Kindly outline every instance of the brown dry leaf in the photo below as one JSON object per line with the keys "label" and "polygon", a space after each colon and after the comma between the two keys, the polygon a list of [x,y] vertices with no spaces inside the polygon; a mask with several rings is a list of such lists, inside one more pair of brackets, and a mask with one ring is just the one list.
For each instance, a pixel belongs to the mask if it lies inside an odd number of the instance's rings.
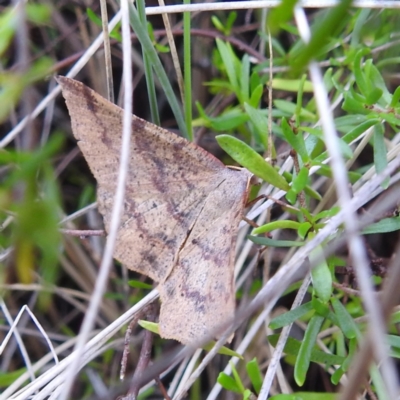
{"label": "brown dry leaf", "polygon": [[[120,225],[114,257],[129,268],[151,277],[158,285],[161,300],[160,333],[162,337],[175,339],[183,343],[189,343],[206,335],[215,334],[216,329],[233,317],[235,305],[234,274],[234,261],[237,230],[247,196],[247,189],[250,173],[244,169],[232,170],[226,167],[216,158],[201,148],[170,132],[132,115],[131,156],[123,215]],[[123,110],[105,99],[78,81],[63,77],[58,77],[68,107],[72,122],[72,130],[98,184],[98,208],[103,216],[106,230],[109,226],[118,172],[122,130]]]}

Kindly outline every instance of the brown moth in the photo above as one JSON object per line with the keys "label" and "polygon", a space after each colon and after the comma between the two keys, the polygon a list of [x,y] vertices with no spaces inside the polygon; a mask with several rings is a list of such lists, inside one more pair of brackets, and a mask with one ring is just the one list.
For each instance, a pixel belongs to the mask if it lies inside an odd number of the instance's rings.
{"label": "brown moth", "polygon": [[[233,317],[235,308],[234,269],[235,246],[238,226],[247,197],[248,184],[251,174],[245,170],[233,170],[226,167],[216,158],[198,146],[164,129],[132,115],[132,130],[130,162],[123,213],[117,239],[114,257],[130,269],[148,276],[157,282],[161,300],[159,330],[162,337],[189,343],[206,335],[217,334],[216,329]],[[104,219],[105,229],[108,230],[117,180],[123,122],[123,110],[79,82],[65,77],[57,77],[71,117],[73,133],[86,160],[98,183],[98,208]]]}

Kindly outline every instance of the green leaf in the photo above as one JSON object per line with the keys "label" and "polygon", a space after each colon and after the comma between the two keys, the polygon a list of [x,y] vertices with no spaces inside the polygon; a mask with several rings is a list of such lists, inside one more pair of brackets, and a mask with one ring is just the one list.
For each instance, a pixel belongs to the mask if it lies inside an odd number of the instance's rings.
{"label": "green leaf", "polygon": [[361,134],[368,130],[372,126],[381,122],[379,119],[367,119],[369,120],[363,122],[352,129],[343,136],[342,139],[344,141],[348,144],[359,137]]}
{"label": "green leaf", "polygon": [[[286,79],[274,78],[273,81],[272,85],[273,89],[278,90],[282,90],[297,93],[300,89],[301,84],[302,86],[302,80],[298,79]],[[311,93],[313,92],[313,86],[311,81],[306,80],[304,83],[303,90],[304,92]]]}
{"label": "green leaf", "polygon": [[49,23],[51,19],[52,12],[52,8],[47,4],[39,4],[27,3],[25,6],[26,13],[27,15],[27,19],[32,23],[36,25],[44,25]]}
{"label": "green leaf", "polygon": [[254,398],[254,394],[248,389],[246,389],[243,393],[243,400],[253,400]]}
{"label": "green leaf", "polygon": [[336,298],[332,296],[331,302],[339,323],[341,329],[346,338],[351,339],[356,338],[357,336],[358,329],[353,319],[341,302]]}
{"label": "green leaf", "polygon": [[300,242],[283,240],[278,240],[248,235],[247,238],[253,242],[253,243],[264,246],[273,247],[300,247],[304,245],[304,242]]}
{"label": "green leaf", "polygon": [[[222,346],[218,351],[219,354],[226,355],[232,357],[236,357],[242,360],[243,360],[243,356],[233,350],[232,350],[225,346]],[[215,346],[216,342],[212,341],[211,342],[203,347],[204,350],[209,351]]]}
{"label": "green leaf", "polygon": [[348,10],[351,5],[352,0],[343,0],[335,7],[326,12],[325,17],[317,19],[316,23],[313,25],[311,39],[308,44],[299,46],[293,53],[290,60],[291,66],[295,73],[298,73],[303,70],[305,66],[309,63],[311,59],[315,58],[315,55],[320,53],[321,50],[328,42],[337,29],[338,25],[342,23],[346,18],[348,14]]}
{"label": "green leaf", "polygon": [[241,72],[239,80],[240,82],[240,90],[242,102],[244,103],[249,101],[250,85],[249,81],[250,79],[250,62],[249,57],[246,53],[243,57],[241,65]]}
{"label": "green leaf", "polygon": [[303,222],[305,223],[301,223],[299,227],[297,232],[300,238],[304,240],[309,231],[312,226],[310,222]]}
{"label": "green leaf", "polygon": [[[289,101],[276,99],[278,100],[274,100],[274,105],[277,109],[281,110],[290,117],[296,114],[297,108],[296,104],[293,103]],[[300,117],[307,121],[314,122],[316,119],[316,115],[313,113],[304,108],[301,108]]]}
{"label": "green leaf", "polygon": [[319,213],[314,216],[314,221],[318,221],[318,220],[326,218],[330,218],[334,216],[340,211],[340,207],[339,206],[335,206],[328,210],[325,210]]}
{"label": "green leaf", "polygon": [[351,114],[369,114],[370,110],[366,109],[363,102],[354,98],[351,93],[348,92],[344,94],[344,101],[342,107],[343,110],[346,111]]}
{"label": "green leaf", "polygon": [[13,37],[15,33],[17,26],[18,16],[15,8],[4,8],[0,17],[0,57],[4,53],[10,44]]}
{"label": "green leaf", "polygon": [[305,333],[303,340],[301,343],[298,355],[296,359],[295,367],[294,372],[294,377],[297,385],[301,386],[304,384],[311,359],[311,354],[316,342],[317,336],[324,320],[324,318],[318,315],[314,315],[309,322],[307,327]]}
{"label": "green leaf", "polygon": [[232,372],[234,378],[236,383],[240,390],[240,393],[243,393],[245,390],[244,386],[242,382],[239,374],[236,369],[234,364],[230,361],[229,364],[231,366]]}
{"label": "green leaf", "polygon": [[[323,364],[327,366],[332,365],[340,365],[344,362],[345,358],[340,356],[324,352],[320,350],[315,346],[311,351],[310,361]],[[298,356],[302,342],[299,341],[293,338],[289,337],[286,344],[284,348],[284,352],[288,355],[293,356]],[[272,346],[276,346],[279,338],[279,334],[269,335],[268,339]]]}
{"label": "green leaf", "polygon": [[393,94],[392,99],[389,106],[392,107],[397,107],[399,105],[400,95],[400,86],[398,86],[395,90]]}
{"label": "green leaf", "polygon": [[275,35],[279,29],[281,25],[289,21],[293,16],[294,10],[297,0],[282,0],[280,4],[269,12],[267,18],[267,24],[270,30],[271,35]]}
{"label": "green leaf", "polygon": [[152,285],[150,284],[149,284],[135,280],[129,280],[128,283],[129,286],[133,288],[148,289],[152,289]]}
{"label": "green leaf", "polygon": [[238,98],[240,99],[241,95],[239,84],[239,80],[236,71],[236,65],[238,61],[237,58],[229,44],[222,41],[221,39],[217,38],[216,41],[217,47],[227,74],[229,81],[231,85],[232,89]]}
{"label": "green leaf", "polygon": [[273,230],[282,229],[292,229],[297,230],[299,227],[300,223],[296,221],[288,220],[277,220],[261,226],[257,228],[255,228],[252,232],[252,234],[260,234],[273,231]]}
{"label": "green leaf", "polygon": [[[387,107],[390,103],[392,99],[392,96],[388,90],[386,86],[385,81],[379,71],[373,63],[373,59],[368,59],[365,63],[364,69],[366,74],[367,80],[370,86],[372,92],[376,91],[375,97],[379,92],[379,97],[374,102],[379,102],[383,107]],[[371,95],[370,93],[368,97]]]}
{"label": "green leaf", "polygon": [[370,53],[370,49],[366,48],[363,48],[357,52],[354,62],[354,66],[353,70],[355,78],[356,83],[362,95],[366,98],[368,95],[370,90],[370,86],[365,76],[365,74],[362,67],[362,60],[364,56]]}
{"label": "green leaf", "polygon": [[238,393],[242,393],[235,380],[234,379],[223,372],[220,372],[218,376],[217,381],[224,389],[234,392]]}
{"label": "green leaf", "polygon": [[141,327],[149,331],[158,335],[159,335],[159,324],[157,323],[152,322],[144,320],[139,320],[138,323]]}
{"label": "green leaf", "polygon": [[311,302],[316,313],[317,314],[325,318],[327,318],[328,317],[330,312],[329,307],[326,302],[322,302],[319,298],[314,295],[313,294]]}
{"label": "green leaf", "polygon": [[[249,105],[254,108],[257,108],[262,98],[263,92],[263,86],[264,85],[260,84],[254,88],[255,89],[251,91],[251,96],[249,100]],[[246,102],[245,105],[246,107]]]}
{"label": "green leaf", "polygon": [[[387,151],[385,143],[384,134],[384,128],[382,124],[376,124],[374,127],[374,163],[377,174],[381,172],[386,168],[388,163],[387,160]],[[382,183],[382,187],[385,189],[389,186],[389,177]]]}
{"label": "green leaf", "polygon": [[302,168],[301,168],[297,176],[293,179],[291,189],[297,194],[298,194],[304,189],[308,182],[308,175],[309,171],[308,168],[304,167]]}
{"label": "green leaf", "polygon": [[311,302],[306,303],[299,306],[294,309],[284,313],[274,318],[270,322],[269,327],[274,330],[279,329],[292,323],[299,319],[314,309],[314,308]]}
{"label": "green leaf", "polygon": [[306,195],[311,197],[319,201],[323,200],[322,199],[322,197],[318,192],[308,185],[304,188],[304,193],[305,191]]}
{"label": "green leaf", "polygon": [[219,132],[224,131],[229,131],[238,127],[248,121],[249,117],[243,111],[238,108],[234,108],[225,112],[221,115],[217,117],[212,118],[208,117],[208,126],[212,129]]}
{"label": "green leaf", "polygon": [[0,373],[0,388],[6,388],[16,381],[19,377],[25,373],[27,369],[25,368],[21,368],[15,371],[5,373],[3,372]]}
{"label": "green leaf", "polygon": [[183,116],[181,106],[176,96],[171,84],[170,77],[167,75],[153,44],[148,34],[147,26],[142,24],[141,20],[140,20],[138,11],[129,3],[129,13],[131,25],[141,44],[143,53],[145,53],[158,78],[163,89],[180,130],[181,134],[186,138],[190,139]]}
{"label": "green leaf", "polygon": [[295,134],[284,117],[281,124],[282,131],[287,141],[292,147],[300,156],[303,162],[304,163],[308,163],[310,159],[308,153],[306,149],[305,142],[301,131]]}
{"label": "green leaf", "polygon": [[249,146],[243,142],[229,135],[220,135],[216,137],[217,141],[223,150],[225,150],[234,160],[254,174],[265,181],[278,188],[284,190],[289,190],[290,188],[286,181],[276,170],[272,165],[267,162],[256,152]]}
{"label": "green leaf", "polygon": [[263,381],[263,377],[260,370],[258,363],[256,358],[254,358],[246,364],[246,367],[247,373],[249,377],[253,387],[256,393],[259,394],[260,391],[262,386]]}
{"label": "green leaf", "polygon": [[390,218],[386,218],[376,223],[369,225],[367,228],[363,229],[362,233],[365,234],[385,233],[392,232],[400,230],[400,217],[394,217]]}
{"label": "green leaf", "polygon": [[331,296],[333,288],[332,283],[332,275],[328,265],[325,258],[323,250],[321,246],[316,246],[310,254],[310,260],[311,264],[316,266],[311,270],[311,275],[313,287],[315,293],[323,302],[327,303]]}
{"label": "green leaf", "polygon": [[281,394],[275,395],[269,398],[269,400],[335,400],[337,395],[336,393],[328,393],[324,392],[320,393],[304,392],[296,392],[292,394]]}
{"label": "green leaf", "polygon": [[251,122],[253,124],[257,134],[256,138],[258,143],[262,144],[262,145],[265,150],[267,148],[268,128],[268,121],[265,115],[262,110],[254,108],[247,103],[244,103],[245,112],[248,115]]}
{"label": "green leaf", "polygon": [[340,380],[345,373],[347,371],[344,371],[342,367],[340,367],[332,374],[331,378],[331,382],[335,385],[339,384]]}

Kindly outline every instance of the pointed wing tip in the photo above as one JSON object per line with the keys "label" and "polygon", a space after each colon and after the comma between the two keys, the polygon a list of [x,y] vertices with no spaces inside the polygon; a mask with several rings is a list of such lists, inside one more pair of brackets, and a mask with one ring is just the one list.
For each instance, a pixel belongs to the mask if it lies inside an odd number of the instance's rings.
{"label": "pointed wing tip", "polygon": [[83,90],[84,85],[80,82],[76,80],[69,78],[65,76],[58,75],[54,77],[56,81],[60,86],[64,95],[65,92],[73,92],[71,91],[79,92]]}

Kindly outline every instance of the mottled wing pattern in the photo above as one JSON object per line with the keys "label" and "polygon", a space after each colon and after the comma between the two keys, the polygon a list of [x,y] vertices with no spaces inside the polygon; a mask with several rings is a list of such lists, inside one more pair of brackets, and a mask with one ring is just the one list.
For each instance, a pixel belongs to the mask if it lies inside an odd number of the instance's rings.
{"label": "mottled wing pattern", "polygon": [[[186,342],[215,326],[214,319],[231,316],[234,306],[233,279],[233,261],[237,227],[241,216],[249,173],[245,171],[233,171],[226,168],[220,161],[204,150],[182,138],[132,115],[132,130],[130,164],[123,212],[114,257],[131,269],[147,275],[160,284],[159,288],[163,304],[160,319],[161,335]],[[86,160],[98,183],[98,206],[108,230],[117,180],[122,130],[123,110],[105,99],[81,83],[65,77],[58,77],[71,117],[73,133]],[[197,312],[196,322],[191,323],[192,333],[183,332],[182,324],[192,312]],[[183,319],[175,331],[168,319],[173,315]],[[207,304],[199,305],[203,298]]]}
{"label": "mottled wing pattern", "polygon": [[247,196],[247,187],[250,174],[245,170],[237,171],[226,169],[220,174],[223,179],[220,185],[211,193],[203,203],[203,207],[182,249],[179,254],[177,262],[164,284],[159,286],[161,301],[160,326],[160,333],[163,337],[175,339],[185,343],[189,343],[201,337],[213,335],[218,337],[219,331],[228,320],[233,317],[235,308],[234,265],[237,230]]}
{"label": "mottled wing pattern", "polygon": [[[218,174],[226,168],[219,161],[203,150],[172,133],[157,127],[133,115],[132,123],[131,156],[129,175],[126,190],[125,208],[118,237],[115,257],[132,269],[150,276],[154,280],[161,282],[168,276],[178,252],[198,215],[205,198],[219,185],[221,179]],[[98,197],[99,209],[104,217],[106,228],[108,228],[116,186],[121,142],[123,111],[81,83],[67,78],[58,77],[70,112],[74,134],[89,166],[98,183]]]}

